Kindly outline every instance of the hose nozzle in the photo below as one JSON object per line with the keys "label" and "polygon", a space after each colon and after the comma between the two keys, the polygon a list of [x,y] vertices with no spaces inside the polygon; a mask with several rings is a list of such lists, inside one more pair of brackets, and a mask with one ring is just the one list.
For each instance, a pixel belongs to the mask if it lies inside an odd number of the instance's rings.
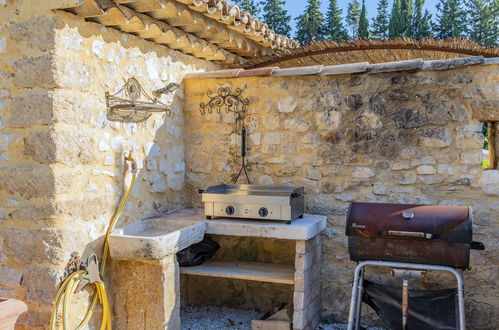
{"label": "hose nozzle", "polygon": [[125,156],[125,160],[131,162],[131,167],[132,173],[136,174],[138,172],[137,163],[133,157],[132,152],[132,150],[131,149],[128,155],[129,156]]}

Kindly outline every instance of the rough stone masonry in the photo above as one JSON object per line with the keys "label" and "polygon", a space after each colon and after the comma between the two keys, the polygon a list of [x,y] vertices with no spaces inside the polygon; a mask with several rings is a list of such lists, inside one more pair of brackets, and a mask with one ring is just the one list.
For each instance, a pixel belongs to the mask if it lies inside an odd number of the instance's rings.
{"label": "rough stone masonry", "polygon": [[[496,285],[499,274],[499,170],[483,170],[481,166],[483,138],[481,121],[499,121],[498,68],[497,64],[460,67],[433,67],[424,63],[425,71],[411,72],[372,73],[328,76],[274,77],[253,77],[222,79],[190,79],[185,82],[186,181],[191,191],[192,205],[200,205],[197,190],[215,184],[231,181],[231,174],[238,169],[236,154],[239,150],[233,117],[226,113],[200,116],[199,104],[208,100],[206,93],[208,89],[215,91],[221,86],[241,89],[250,102],[246,123],[248,127],[250,179],[256,184],[297,184],[306,186],[307,212],[328,215],[328,226],[322,238],[322,316],[345,322],[348,312],[354,263],[349,261],[344,227],[347,208],[351,201],[464,205],[472,205],[474,212],[474,239],[485,243],[486,251],[471,252],[471,270],[465,272],[466,302],[468,326],[472,329],[493,329],[499,318],[499,290]],[[450,280],[430,275],[427,280],[450,286]]]}
{"label": "rough stone masonry", "polygon": [[[172,118],[156,114],[143,124],[109,122],[106,116],[105,92],[115,93],[123,86],[125,78],[136,77],[148,93],[172,82],[181,83],[185,73],[220,69],[218,65],[197,59],[140,38],[92,23],[66,12],[50,10],[48,3],[35,1],[0,1],[0,296],[23,300],[29,305],[29,311],[21,316],[18,325],[21,329],[47,329],[52,302],[72,252],[77,252],[84,258],[93,253],[100,253],[103,234],[130,177],[125,178],[124,153],[132,150],[139,163],[140,171],[133,197],[121,220],[121,224],[138,220],[184,206],[184,157],[182,95],[181,89],[173,99],[161,99],[172,104]],[[85,311],[91,291],[85,290],[75,296],[72,311]],[[84,316],[77,312],[72,314],[76,319]],[[114,303],[117,312],[124,307]],[[127,316],[121,315],[120,322]],[[94,319],[99,322],[98,314]]]}

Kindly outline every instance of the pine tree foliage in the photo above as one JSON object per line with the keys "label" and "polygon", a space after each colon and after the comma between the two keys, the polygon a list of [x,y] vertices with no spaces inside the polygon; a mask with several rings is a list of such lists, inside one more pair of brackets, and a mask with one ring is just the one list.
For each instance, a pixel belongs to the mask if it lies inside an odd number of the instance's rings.
{"label": "pine tree foliage", "polygon": [[416,39],[420,39],[427,38],[432,36],[431,23],[432,17],[428,10],[423,11],[425,0],[416,0],[412,21],[410,34],[409,36]]}
{"label": "pine tree foliage", "polygon": [[338,8],[337,0],[330,0],[326,16],[325,25],[324,30],[326,38],[332,40],[337,41],[348,40],[348,34],[343,24],[342,19],[342,9]]}
{"label": "pine tree foliage", "polygon": [[267,0],[259,2],[262,8],[262,20],[268,25],[270,29],[273,29],[276,33],[290,37],[290,31],[291,33],[290,20],[291,18],[288,14],[287,10],[284,10],[285,0]]}
{"label": "pine tree foliage", "polygon": [[234,3],[238,5],[241,10],[248,12],[253,16],[255,16],[255,17],[259,15],[260,11],[258,3],[255,2],[255,0],[234,0]]}
{"label": "pine tree foliage", "polygon": [[389,26],[389,38],[395,38],[401,36],[403,32],[401,28],[403,24],[402,23],[401,1],[399,0],[394,0],[390,17]]}
{"label": "pine tree foliage", "polygon": [[389,5],[388,0],[380,0],[377,7],[377,14],[372,23],[372,28],[371,33],[374,38],[383,39],[388,38],[389,20],[388,7]]}
{"label": "pine tree foliage", "polygon": [[359,20],[358,36],[359,38],[368,39],[369,37],[369,25],[367,16],[367,12],[365,4],[365,0],[363,0],[361,12]]}
{"label": "pine tree foliage", "polygon": [[466,32],[466,13],[463,9],[461,0],[440,0],[436,6],[437,10],[437,20],[434,27],[435,33],[435,37],[439,39],[444,39],[452,37],[456,38],[463,37]]}
{"label": "pine tree foliage", "polygon": [[413,12],[413,0],[401,0],[400,5],[400,13],[401,17],[399,30],[401,36],[410,37],[411,35],[412,22]]}
{"label": "pine tree foliage", "polygon": [[486,46],[498,46],[499,30],[499,0],[468,0],[467,2],[469,17],[468,23],[469,33],[469,38]]}
{"label": "pine tree foliage", "polygon": [[295,39],[302,44],[306,44],[313,40],[320,40],[324,39],[324,20],[322,12],[320,10],[320,4],[319,0],[308,0],[308,3],[304,13],[296,18],[297,22],[297,30],[296,34]]}
{"label": "pine tree foliage", "polygon": [[357,0],[353,0],[348,4],[348,8],[347,12],[346,21],[351,30],[351,38],[355,40],[358,36],[358,31],[360,16],[360,5],[358,1]]}

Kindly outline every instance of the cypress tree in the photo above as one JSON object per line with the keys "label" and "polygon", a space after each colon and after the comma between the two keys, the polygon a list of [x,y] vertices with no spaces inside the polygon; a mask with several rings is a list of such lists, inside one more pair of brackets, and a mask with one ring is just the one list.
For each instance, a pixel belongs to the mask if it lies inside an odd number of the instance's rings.
{"label": "cypress tree", "polygon": [[388,6],[388,0],[380,0],[377,7],[377,15],[373,20],[371,33],[374,38],[381,38],[383,39],[388,38],[389,21]]}
{"label": "cypress tree", "polygon": [[417,39],[421,39],[433,36],[432,35],[431,26],[431,21],[432,17],[428,10],[423,11],[424,4],[425,0],[416,0],[412,22],[411,27],[410,37]]}
{"label": "cypress tree", "polygon": [[395,38],[401,36],[403,31],[402,30],[402,19],[401,4],[400,0],[394,0],[390,17],[389,26],[389,37],[391,38]]}
{"label": "cypress tree", "polygon": [[283,6],[285,4],[285,0],[267,0],[259,2],[262,7],[262,20],[268,25],[270,29],[273,29],[276,33],[290,37],[291,28],[289,23],[291,18],[288,14],[287,10],[284,9]]}
{"label": "cypress tree", "polygon": [[348,7],[346,19],[347,24],[350,28],[352,33],[351,38],[355,40],[358,36],[358,30],[360,15],[360,5],[358,1],[356,0],[352,0],[348,5]]}
{"label": "cypress tree", "polygon": [[313,40],[320,40],[324,39],[324,19],[322,14],[320,10],[320,4],[319,0],[309,0],[306,8],[304,13],[296,18],[297,22],[297,30],[296,34],[295,39],[302,44],[306,44]]}
{"label": "cypress tree", "polygon": [[258,15],[260,11],[258,4],[254,1],[256,0],[235,0],[234,2],[238,5],[241,10],[248,12],[253,16],[258,16]]}
{"label": "cypress tree", "polygon": [[342,22],[342,11],[337,4],[337,0],[330,0],[328,10],[326,16],[325,31],[325,37],[332,40],[339,41],[348,39],[348,35],[346,30]]}
{"label": "cypress tree", "polygon": [[367,16],[367,12],[365,4],[365,0],[363,0],[361,12],[359,20],[358,36],[361,38],[365,39],[369,38],[369,25]]}
{"label": "cypress tree", "polygon": [[466,14],[463,8],[460,0],[440,0],[436,7],[437,9],[437,19],[434,30],[435,30],[437,38],[442,39],[453,37],[464,37],[466,30]]}
{"label": "cypress tree", "polygon": [[400,5],[400,13],[401,17],[400,24],[400,34],[403,36],[410,37],[411,35],[411,30],[413,11],[413,0],[401,0]]}
{"label": "cypress tree", "polygon": [[469,28],[469,38],[486,46],[498,46],[499,28],[499,0],[494,0],[490,1],[484,0],[468,0],[467,3],[469,10],[469,19],[467,24]]}

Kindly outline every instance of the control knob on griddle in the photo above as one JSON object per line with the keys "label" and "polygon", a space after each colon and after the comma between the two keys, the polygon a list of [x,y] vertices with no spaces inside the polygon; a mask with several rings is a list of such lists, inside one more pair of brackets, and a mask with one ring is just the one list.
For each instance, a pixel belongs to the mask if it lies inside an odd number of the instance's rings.
{"label": "control knob on griddle", "polygon": [[235,212],[235,210],[233,206],[227,206],[225,210],[227,215],[233,215]]}
{"label": "control knob on griddle", "polygon": [[261,217],[266,217],[268,214],[268,209],[264,207],[261,207],[258,212]]}

